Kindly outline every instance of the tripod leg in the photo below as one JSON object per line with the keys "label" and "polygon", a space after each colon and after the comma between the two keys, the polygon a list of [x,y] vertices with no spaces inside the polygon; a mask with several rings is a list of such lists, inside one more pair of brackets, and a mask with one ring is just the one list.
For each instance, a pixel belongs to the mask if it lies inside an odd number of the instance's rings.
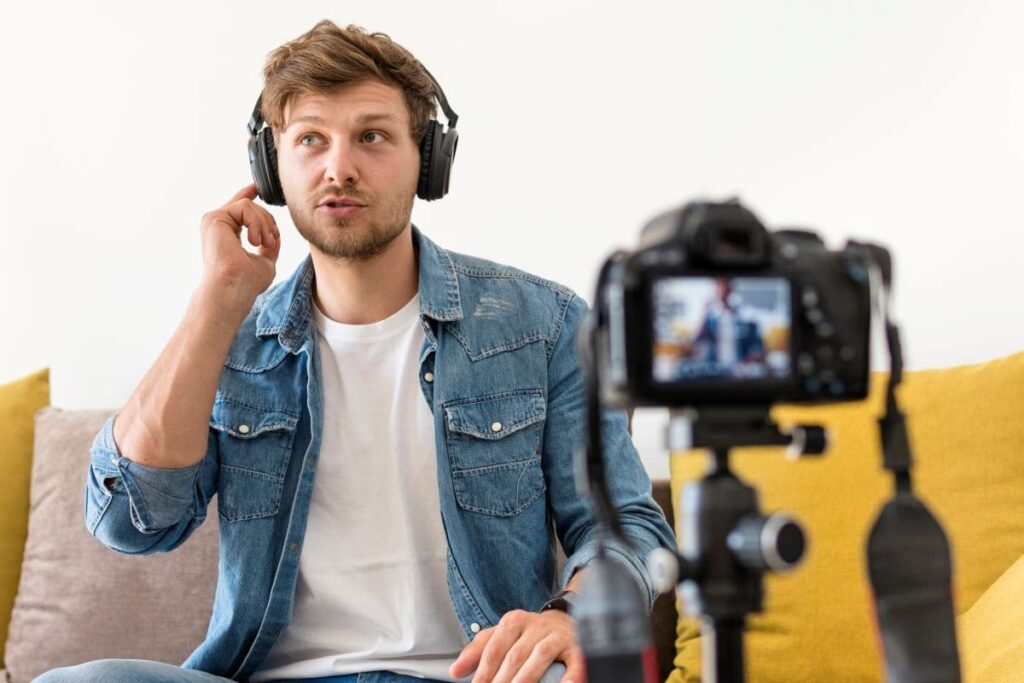
{"label": "tripod leg", "polygon": [[702,626],[703,660],[703,683],[744,683],[744,667],[743,638],[744,620],[734,620],[723,622],[714,622],[705,617]]}

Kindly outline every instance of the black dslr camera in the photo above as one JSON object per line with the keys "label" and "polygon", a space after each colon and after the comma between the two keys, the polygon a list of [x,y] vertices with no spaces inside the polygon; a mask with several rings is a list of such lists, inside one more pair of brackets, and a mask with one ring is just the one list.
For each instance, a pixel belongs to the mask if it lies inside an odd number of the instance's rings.
{"label": "black dslr camera", "polygon": [[[802,230],[770,231],[737,200],[718,203],[698,201],[657,216],[644,227],[637,250],[616,252],[601,265],[593,308],[577,341],[587,380],[586,474],[597,517],[617,542],[628,545],[630,539],[620,525],[604,471],[600,405],[669,407],[668,451],[706,450],[706,476],[683,487],[676,505],[680,527],[678,550],[658,548],[646,560],[652,578],[662,593],[677,587],[687,613],[702,618],[704,680],[709,683],[744,683],[743,631],[749,614],[763,610],[764,573],[791,571],[805,555],[806,537],[798,522],[785,513],[762,515],[756,489],[740,480],[730,465],[730,450],[740,446],[786,446],[790,456],[820,455],[828,449],[827,431],[820,425],[778,426],[771,416],[772,403],[825,403],[862,400],[868,395],[872,312],[886,335],[890,364],[885,413],[878,421],[884,467],[894,474],[895,496],[883,506],[868,539],[866,551],[889,681],[904,683],[960,683],[951,593],[952,567],[948,541],[935,517],[911,492],[912,457],[907,427],[894,392],[902,377],[902,355],[898,328],[887,313],[894,265],[885,246],[849,240],[842,250],[830,251],[816,233]],[[652,682],[647,634],[641,633],[645,609],[639,597],[627,601],[629,581],[608,557],[606,536],[599,536],[599,554],[589,567],[576,617],[590,683]]]}
{"label": "black dslr camera", "polygon": [[851,243],[841,251],[829,251],[816,233],[800,230],[768,231],[758,218],[735,199],[723,203],[693,202],[655,217],[644,227],[637,250],[619,255],[608,264],[605,295],[597,304],[607,325],[606,334],[597,340],[603,403],[621,406],[704,406],[788,402],[819,403],[862,399],[867,395],[869,372],[869,334],[871,314],[869,259],[864,251]]}

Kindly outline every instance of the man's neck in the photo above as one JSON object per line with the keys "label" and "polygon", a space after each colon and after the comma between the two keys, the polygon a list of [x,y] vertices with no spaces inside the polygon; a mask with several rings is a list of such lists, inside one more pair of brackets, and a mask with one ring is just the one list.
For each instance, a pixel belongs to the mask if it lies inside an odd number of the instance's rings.
{"label": "man's neck", "polygon": [[385,250],[369,259],[361,260],[330,258],[315,250],[311,250],[314,272],[313,297],[322,312],[333,321],[349,324],[367,324],[383,320],[398,311],[411,300],[418,290],[418,263],[413,245],[411,229],[407,227]]}

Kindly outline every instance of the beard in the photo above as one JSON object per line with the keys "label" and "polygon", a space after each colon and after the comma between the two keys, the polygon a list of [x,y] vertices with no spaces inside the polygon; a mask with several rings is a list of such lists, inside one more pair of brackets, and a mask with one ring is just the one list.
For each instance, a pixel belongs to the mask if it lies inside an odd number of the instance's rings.
{"label": "beard", "polygon": [[316,208],[301,210],[288,203],[289,212],[298,232],[314,248],[331,258],[338,259],[367,260],[384,251],[405,229],[409,223],[415,194],[390,200],[377,201],[360,193],[349,190],[341,193],[367,205],[353,216],[331,216],[318,212]]}

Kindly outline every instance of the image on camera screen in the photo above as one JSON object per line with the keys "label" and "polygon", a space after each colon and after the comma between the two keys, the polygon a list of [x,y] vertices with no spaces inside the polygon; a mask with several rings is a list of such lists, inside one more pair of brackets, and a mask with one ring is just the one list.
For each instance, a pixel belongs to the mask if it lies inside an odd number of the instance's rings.
{"label": "image on camera screen", "polygon": [[662,278],[653,283],[653,379],[657,382],[670,383],[711,380],[786,380],[791,374],[790,338],[792,327],[790,284],[786,279],[777,277],[726,277],[683,276]]}

